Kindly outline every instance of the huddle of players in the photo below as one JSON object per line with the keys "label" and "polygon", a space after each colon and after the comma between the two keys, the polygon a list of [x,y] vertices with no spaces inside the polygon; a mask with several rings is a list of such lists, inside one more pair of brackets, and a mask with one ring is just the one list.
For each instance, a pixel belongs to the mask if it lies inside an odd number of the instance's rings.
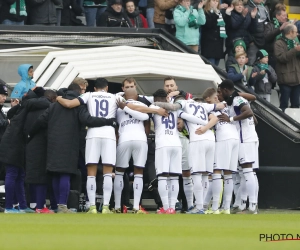
{"label": "huddle of players", "polygon": [[[59,97],[57,101],[64,106],[71,108],[86,103],[91,116],[109,118],[116,118],[119,125],[117,143],[114,129],[108,126],[88,129],[86,140],[86,162],[88,174],[87,183],[87,192],[90,203],[89,213],[97,213],[95,202],[97,164],[101,156],[103,167],[103,204],[102,213],[112,213],[109,208],[109,204],[113,186],[115,201],[114,213],[121,213],[121,195],[123,187],[123,176],[132,156],[134,167],[134,200],[133,213],[145,213],[140,208],[139,204],[143,188],[143,170],[147,157],[147,135],[150,126],[149,116],[153,119],[155,130],[155,165],[158,182],[158,190],[163,206],[157,213],[164,214],[174,214],[179,188],[178,176],[183,174],[184,190],[189,208],[187,213],[196,214],[204,214],[208,204],[212,198],[212,214],[222,213],[229,214],[233,187],[232,173],[236,173],[238,159],[241,166],[239,173],[241,177],[239,190],[236,194],[236,201],[234,211],[238,213],[257,213],[257,203],[258,185],[256,176],[253,171],[253,163],[257,163],[258,155],[258,141],[254,126],[253,114],[247,100],[237,94],[231,81],[225,80],[219,85],[218,96],[215,90],[209,89],[204,92],[206,104],[178,95],[177,87],[174,78],[170,77],[165,79],[165,89],[158,89],[151,98],[138,96],[134,82],[125,81],[123,87],[125,93],[114,95],[107,92],[108,88],[107,81],[102,78],[97,79],[95,85],[95,92],[84,93],[78,99],[68,100]],[[184,120],[189,136],[188,150],[183,150],[177,126],[181,122],[180,118]],[[219,211],[219,201],[223,185],[221,177],[222,171],[224,175],[224,188],[223,209]],[[212,183],[209,192],[208,183],[208,174],[212,174]],[[182,152],[187,153],[187,163],[182,161]],[[112,184],[113,166],[116,166],[114,184]],[[246,211],[246,201],[249,196],[249,207]],[[218,100],[227,100],[227,106]],[[145,103],[152,103],[149,107]],[[209,201],[205,203],[204,198]],[[195,206],[193,201],[195,197]]]}

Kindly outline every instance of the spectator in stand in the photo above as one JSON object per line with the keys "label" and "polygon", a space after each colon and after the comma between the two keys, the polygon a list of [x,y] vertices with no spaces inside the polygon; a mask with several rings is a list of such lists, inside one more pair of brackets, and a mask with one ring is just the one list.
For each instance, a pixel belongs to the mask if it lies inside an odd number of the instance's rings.
{"label": "spectator in stand", "polygon": [[61,26],[83,26],[83,24],[81,20],[76,18],[76,16],[80,16],[82,13],[82,11],[81,6],[78,5],[76,1],[77,0],[64,0],[63,3],[63,8],[61,14],[61,23],[60,21]]}
{"label": "spectator in stand", "polygon": [[28,24],[35,25],[41,25],[54,26],[57,24],[56,9],[56,5],[62,5],[62,0],[46,0],[42,1],[38,0],[27,0],[28,6]]}
{"label": "spectator in stand", "polygon": [[244,41],[242,39],[238,38],[238,39],[233,41],[233,50],[228,52],[228,57],[225,64],[227,73],[229,69],[229,67],[233,64],[237,64],[237,62],[235,58],[235,55],[239,53],[246,53],[246,45]]}
{"label": "spectator in stand", "polygon": [[147,21],[149,28],[155,28],[153,18],[154,20],[154,0],[148,0],[147,3],[146,15]]}
{"label": "spectator in stand", "polygon": [[[227,9],[227,13],[231,10],[231,16],[230,29],[228,29],[228,34],[227,45],[226,43],[227,50],[231,51],[233,46],[232,41],[236,39],[237,38],[242,38],[248,48],[251,41],[252,43],[252,39],[249,33],[250,32],[254,32],[256,28],[256,24],[257,20],[256,21],[257,8],[254,8],[250,13],[248,9],[244,7],[243,0],[233,0],[232,2],[232,6],[228,8]],[[232,9],[233,6],[233,11]]]}
{"label": "spectator in stand", "polygon": [[165,21],[165,17],[166,11],[170,9],[175,7],[177,4],[178,0],[154,0],[154,17],[153,21],[154,21],[155,28],[162,28],[167,29],[167,27]]}
{"label": "spectator in stand", "polygon": [[148,28],[148,24],[146,19],[141,13],[140,15],[139,9],[136,9],[135,5],[133,0],[128,0],[125,5],[126,9],[126,12],[130,20],[133,27],[138,28]]}
{"label": "spectator in stand", "polygon": [[123,9],[122,4],[122,0],[111,0],[108,2],[108,6],[104,13],[103,13],[97,21],[97,26],[108,27],[124,27],[128,28],[132,27],[131,21],[130,20]]}
{"label": "spectator in stand", "polygon": [[20,74],[21,80],[21,81],[17,83],[17,84],[14,88],[11,94],[11,98],[22,98],[24,94],[25,94],[29,91],[28,90],[33,88],[34,86],[35,88],[35,82],[32,80],[34,71],[33,70],[33,66],[29,64],[23,64],[19,66],[18,71],[19,76]]}
{"label": "spectator in stand", "polygon": [[277,78],[276,72],[275,71],[270,64],[269,66],[268,63],[268,53],[264,50],[260,50],[257,52],[256,59],[257,57],[256,62],[254,65],[254,71],[258,72],[254,86],[255,90],[255,94],[256,93],[261,97],[267,101],[270,102],[271,92],[272,86],[276,84]]}
{"label": "spectator in stand", "polygon": [[206,23],[202,27],[202,32],[201,47],[202,55],[210,61],[210,62],[218,67],[220,59],[224,58],[224,53],[223,48],[224,38],[227,38],[224,19],[223,20],[223,15],[219,9],[219,0],[208,0],[205,4],[204,10],[206,18]]}
{"label": "spectator in stand", "polygon": [[246,65],[247,59],[247,54],[245,53],[239,53],[235,55],[235,56],[237,63],[230,66],[228,72],[227,77],[235,83],[233,84],[246,86],[249,90],[250,92],[254,92],[252,86],[254,86],[255,82],[255,77],[257,76],[257,72],[254,72],[253,68],[252,66],[248,66]]}
{"label": "spectator in stand", "polygon": [[288,104],[290,98],[291,108],[299,108],[300,86],[300,46],[299,41],[297,37],[297,27],[292,24],[288,24],[283,30],[282,37],[277,40],[274,45],[274,53],[276,60],[276,69],[281,96],[280,99],[280,108],[282,109],[283,113],[288,106]]}
{"label": "spectator in stand", "polygon": [[198,6],[198,11],[191,6],[190,0],[179,0],[179,4],[177,6],[174,11],[174,19],[176,27],[176,38],[184,43],[197,52],[198,52],[199,38],[200,35],[199,30],[199,25],[204,25],[206,20],[205,15],[203,10],[203,6],[204,2],[199,2]]}
{"label": "spectator in stand", "polygon": [[255,30],[249,30],[251,36],[252,36],[253,40],[250,44],[247,52],[249,60],[248,64],[252,66],[256,59],[256,54],[259,49],[263,49],[265,45],[264,29],[265,23],[270,21],[270,18],[268,10],[263,4],[263,0],[248,0],[248,4],[245,6],[251,14],[253,10],[257,9],[256,16],[257,21]]}
{"label": "spectator in stand", "polygon": [[1,0],[0,3],[0,24],[11,25],[24,25],[24,22],[27,16],[25,0]]}
{"label": "spectator in stand", "polygon": [[85,16],[86,18],[86,26],[90,27],[94,27],[96,24],[96,20],[97,22],[97,26],[101,26],[98,24],[98,20],[99,20],[102,13],[106,10],[107,6],[107,2],[104,0],[93,0],[95,1],[89,0],[84,0],[83,3]]}

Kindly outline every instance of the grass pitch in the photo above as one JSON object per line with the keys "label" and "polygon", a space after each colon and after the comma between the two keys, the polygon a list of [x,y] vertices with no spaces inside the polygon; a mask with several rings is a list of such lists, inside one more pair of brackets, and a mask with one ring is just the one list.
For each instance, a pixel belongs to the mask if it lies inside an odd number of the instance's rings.
{"label": "grass pitch", "polygon": [[273,249],[300,249],[300,241],[265,242],[259,240],[260,234],[287,234],[300,235],[300,214],[286,214],[279,213],[275,214],[243,215],[187,215],[183,214],[169,215],[161,215],[151,214],[147,215],[133,214],[113,214],[109,215],[73,214],[62,215],[58,214],[0,214],[0,250],[23,249],[38,250],[49,249],[84,249],[88,250],[97,249],[133,249],[150,250],[161,249],[167,250],[176,249],[203,249],[207,250],[214,249],[246,250]]}

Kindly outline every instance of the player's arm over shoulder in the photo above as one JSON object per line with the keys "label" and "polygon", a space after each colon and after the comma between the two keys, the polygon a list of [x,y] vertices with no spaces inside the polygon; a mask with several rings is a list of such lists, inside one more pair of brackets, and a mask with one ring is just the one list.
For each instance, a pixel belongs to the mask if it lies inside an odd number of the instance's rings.
{"label": "player's arm over shoulder", "polygon": [[86,104],[87,100],[89,96],[89,92],[82,95],[77,98],[71,100],[63,98],[64,97],[59,96],[57,97],[56,101],[62,105],[62,106],[66,108],[70,108],[70,109],[81,105]]}

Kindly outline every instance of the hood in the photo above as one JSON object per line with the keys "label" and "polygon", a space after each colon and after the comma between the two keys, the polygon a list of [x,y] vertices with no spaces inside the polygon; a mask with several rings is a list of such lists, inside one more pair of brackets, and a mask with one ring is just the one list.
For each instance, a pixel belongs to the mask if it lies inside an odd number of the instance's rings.
{"label": "hood", "polygon": [[28,75],[28,71],[31,66],[32,68],[32,65],[28,64],[24,64],[20,65],[18,69],[18,73],[23,81],[25,81],[25,82],[29,79]]}

